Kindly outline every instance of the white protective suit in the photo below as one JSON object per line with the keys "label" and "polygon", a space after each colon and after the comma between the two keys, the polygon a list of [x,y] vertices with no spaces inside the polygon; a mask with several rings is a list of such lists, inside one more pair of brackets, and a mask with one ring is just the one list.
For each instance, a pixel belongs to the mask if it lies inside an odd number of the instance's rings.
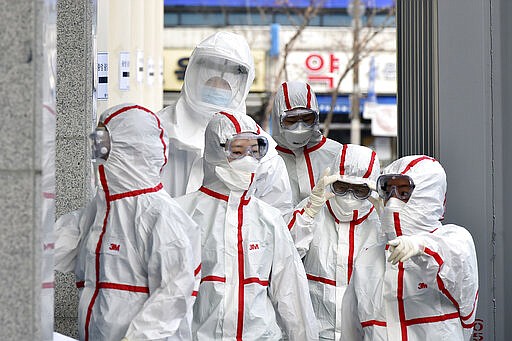
{"label": "white protective suit", "polygon": [[422,241],[423,252],[395,265],[387,261],[390,253],[384,244],[367,245],[357,259],[351,284],[347,290],[343,304],[344,316],[352,317],[343,320],[343,340],[351,341],[364,340],[414,341],[435,340],[470,340],[473,328],[476,311],[478,291],[478,275],[476,254],[473,240],[469,232],[462,227],[451,224],[444,225],[439,221],[443,218],[446,187],[446,175],[441,165],[431,157],[417,155],[404,157],[394,162],[384,169],[383,174],[405,174],[413,179],[415,186],[411,196],[401,209],[393,209],[385,208],[381,216],[382,228],[389,241],[397,236],[408,236]]}
{"label": "white protective suit", "polygon": [[[162,173],[162,180],[165,188],[174,198],[197,190],[202,185],[203,175],[202,159],[204,148],[204,134],[207,123],[214,113],[221,111],[241,113],[246,113],[246,99],[255,76],[254,62],[248,44],[243,36],[228,32],[221,31],[210,36],[197,45],[190,57],[187,67],[181,93],[175,105],[167,107],[157,113],[169,135],[169,161]],[[254,181],[256,186],[255,196],[281,210],[283,214],[291,212],[293,208],[291,200],[291,191],[286,166],[275,150],[276,142],[263,130],[262,134],[270,141],[269,151],[261,162]],[[213,60],[223,60],[238,64],[246,73],[235,80],[225,79],[233,83],[233,97],[230,103],[224,106],[218,106],[202,101],[200,92],[203,85],[210,77],[221,75],[212,70],[205,69],[204,65]]]}
{"label": "white protective suit", "polygon": [[326,167],[326,165],[330,165],[332,161],[341,149],[341,144],[331,139],[324,137],[318,128],[318,124],[314,126],[313,131],[308,143],[303,147],[298,148],[287,141],[285,137],[285,130],[280,123],[281,115],[287,110],[301,107],[314,110],[318,115],[319,111],[318,104],[315,94],[308,83],[300,81],[290,81],[282,84],[276,94],[271,114],[272,132],[272,136],[279,145],[275,148],[284,161],[289,175],[292,192],[293,207],[308,196]]}
{"label": "white protective suit", "polygon": [[166,160],[166,136],[156,115],[147,109],[136,105],[120,105],[104,112],[100,119],[110,133],[111,147],[108,159],[98,169],[101,185],[93,199],[86,207],[63,216],[56,223],[56,245],[55,254],[56,270],[65,272],[74,271],[80,296],[78,311],[80,340],[121,340],[124,336],[129,340],[191,340],[191,312],[194,299],[194,270],[198,275],[200,254],[193,254],[193,248],[199,249],[199,228],[164,190],[160,180],[160,171]]}
{"label": "white protective suit", "polygon": [[[194,309],[194,319],[193,328],[194,340],[280,340],[284,331],[290,340],[318,340],[318,328],[309,296],[305,272],[285,223],[279,211],[260,200],[250,195],[250,180],[247,185],[248,191],[242,188],[246,180],[237,183],[236,179],[248,176],[251,180],[251,173],[239,172],[240,177],[234,176],[227,182],[226,170],[232,170],[220,145],[237,132],[257,132],[258,127],[249,116],[223,113],[214,116],[208,125],[205,135],[206,142],[203,186],[198,191],[180,197],[176,200],[202,228],[202,278]],[[238,185],[241,189],[229,190]]]}
{"label": "white protective suit", "polygon": [[[353,272],[355,260],[364,243],[376,243],[379,236],[379,222],[376,210],[369,200],[357,200],[350,192],[343,196],[336,196],[327,201],[326,205],[313,220],[300,207],[304,207],[308,199],[303,201],[295,212],[289,227],[299,253],[302,258],[309,282],[310,293],[316,316],[320,324],[320,340],[340,340],[341,334],[341,322],[345,317],[341,312],[343,296]],[[340,174],[340,179],[347,182],[358,184],[365,183],[372,187],[380,173],[379,161],[374,151],[366,147],[346,143],[339,151],[331,166],[332,174]]]}

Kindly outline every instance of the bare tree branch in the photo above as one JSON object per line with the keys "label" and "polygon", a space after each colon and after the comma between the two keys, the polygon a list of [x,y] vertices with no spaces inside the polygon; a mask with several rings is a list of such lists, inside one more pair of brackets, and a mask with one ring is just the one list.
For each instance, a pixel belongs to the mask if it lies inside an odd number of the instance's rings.
{"label": "bare tree branch", "polygon": [[[333,114],[341,84],[350,71],[364,59],[375,52],[375,48],[368,48],[374,39],[394,20],[395,10],[395,6],[387,8],[379,9],[374,7],[369,11],[366,28],[372,28],[363,31],[364,35],[355,42],[351,48],[351,55],[335,87],[331,92],[331,105],[324,122],[324,136],[328,136],[333,117]],[[312,19],[316,16],[323,6],[325,0],[316,1],[310,0],[308,7],[302,10],[296,9],[295,14],[300,14],[303,18],[302,22],[288,42],[284,46],[284,50],[282,54],[282,59],[275,78],[274,85],[265,109],[262,124],[263,129],[268,129],[270,115],[276,91],[283,80],[288,81],[288,57],[296,42],[310,23]],[[378,26],[373,26],[375,15],[386,13],[386,16]],[[284,7],[289,5],[288,0],[282,0],[281,3]],[[343,51],[348,48],[342,48]],[[288,10],[292,10],[291,6]],[[291,12],[288,12],[289,17]]]}
{"label": "bare tree branch", "polygon": [[[347,64],[344,71],[340,77],[335,88],[331,92],[331,105],[324,121],[324,130],[323,135],[327,137],[329,133],[335,107],[340,87],[342,82],[350,71],[362,60],[375,51],[367,48],[370,43],[378,34],[382,32],[387,25],[394,19],[394,7],[386,9],[387,15],[383,22],[378,26],[371,30],[368,30],[365,36],[358,42],[356,42],[355,49],[358,50],[352,51],[352,55]],[[373,14],[372,19],[368,21],[373,23]],[[374,11],[371,13],[377,13]]]}
{"label": "bare tree branch", "polygon": [[[281,83],[283,74],[284,72],[284,80],[287,81],[288,77],[287,66],[288,56],[290,52],[293,48],[295,43],[300,36],[303,32],[306,27],[309,26],[311,19],[315,17],[323,6],[324,0],[318,1],[314,0],[310,0],[310,4],[304,10],[302,14],[303,20],[301,24],[297,29],[294,34],[286,44],[285,43],[283,54],[283,60],[279,69],[279,71],[275,78],[275,83],[273,89],[277,89]],[[268,129],[269,123],[269,119],[272,108],[275,95],[275,91],[272,91],[267,104],[262,124],[263,129]]]}

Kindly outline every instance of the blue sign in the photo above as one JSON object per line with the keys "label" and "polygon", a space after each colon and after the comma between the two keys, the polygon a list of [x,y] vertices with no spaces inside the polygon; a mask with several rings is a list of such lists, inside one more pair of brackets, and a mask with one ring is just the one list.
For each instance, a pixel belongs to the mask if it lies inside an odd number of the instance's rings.
{"label": "blue sign", "polygon": [[[345,95],[338,95],[336,101],[335,107],[333,111],[334,114],[350,114],[351,106],[349,96]],[[326,114],[330,111],[331,105],[331,95],[322,94],[320,95],[317,94],[317,98],[319,109],[320,114]],[[376,98],[378,104],[396,104],[396,96],[392,95],[388,96],[381,95]],[[360,100],[360,112],[363,113],[364,104],[367,99],[363,97]]]}
{"label": "blue sign", "polygon": [[[312,1],[308,0],[288,0],[284,6],[282,0],[164,0],[164,6],[176,6],[219,7],[286,7],[308,7]],[[395,6],[395,0],[361,0],[367,7],[374,8],[372,7],[379,8]],[[327,0],[322,3],[322,8],[347,8],[351,0]]]}

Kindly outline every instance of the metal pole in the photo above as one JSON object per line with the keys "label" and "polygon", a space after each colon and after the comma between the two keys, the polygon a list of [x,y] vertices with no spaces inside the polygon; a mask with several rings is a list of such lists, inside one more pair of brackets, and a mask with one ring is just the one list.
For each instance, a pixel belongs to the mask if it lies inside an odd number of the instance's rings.
{"label": "metal pole", "polygon": [[363,5],[360,0],[352,0],[349,6],[349,13],[352,17],[353,41],[352,50],[354,61],[353,73],[352,74],[353,87],[351,99],[351,144],[361,144],[361,133],[360,110],[360,96],[361,98],[359,83],[359,58],[360,53],[359,36],[361,25],[361,17],[364,11]]}

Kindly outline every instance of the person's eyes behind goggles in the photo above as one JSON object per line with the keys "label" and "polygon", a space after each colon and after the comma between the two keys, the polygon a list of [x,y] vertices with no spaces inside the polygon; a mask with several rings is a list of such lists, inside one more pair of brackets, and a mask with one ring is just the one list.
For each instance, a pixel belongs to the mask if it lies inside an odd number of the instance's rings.
{"label": "person's eyes behind goggles", "polygon": [[294,109],[286,111],[281,115],[281,126],[286,129],[291,130],[296,129],[301,121],[306,127],[310,128],[314,126],[314,125],[318,123],[318,116],[315,111],[309,109],[301,108],[297,108],[299,109]]}
{"label": "person's eyes behind goggles", "polygon": [[377,191],[380,197],[388,201],[391,197],[395,197],[403,201],[409,200],[415,187],[413,180],[409,176],[402,174],[386,174],[379,177],[377,181]]}
{"label": "person's eyes behind goggles", "polygon": [[226,155],[229,160],[234,160],[239,159],[248,155],[253,157],[258,160],[261,160],[266,154],[268,150],[268,140],[263,136],[258,135],[251,133],[241,133],[243,134],[238,134],[229,139],[225,144],[221,144],[225,149]]}
{"label": "person's eyes behind goggles", "polygon": [[355,198],[362,200],[366,199],[370,196],[371,192],[370,187],[366,184],[355,184],[349,183],[342,181],[335,181],[331,186],[334,194],[339,196],[343,196],[347,194],[351,191]]}

